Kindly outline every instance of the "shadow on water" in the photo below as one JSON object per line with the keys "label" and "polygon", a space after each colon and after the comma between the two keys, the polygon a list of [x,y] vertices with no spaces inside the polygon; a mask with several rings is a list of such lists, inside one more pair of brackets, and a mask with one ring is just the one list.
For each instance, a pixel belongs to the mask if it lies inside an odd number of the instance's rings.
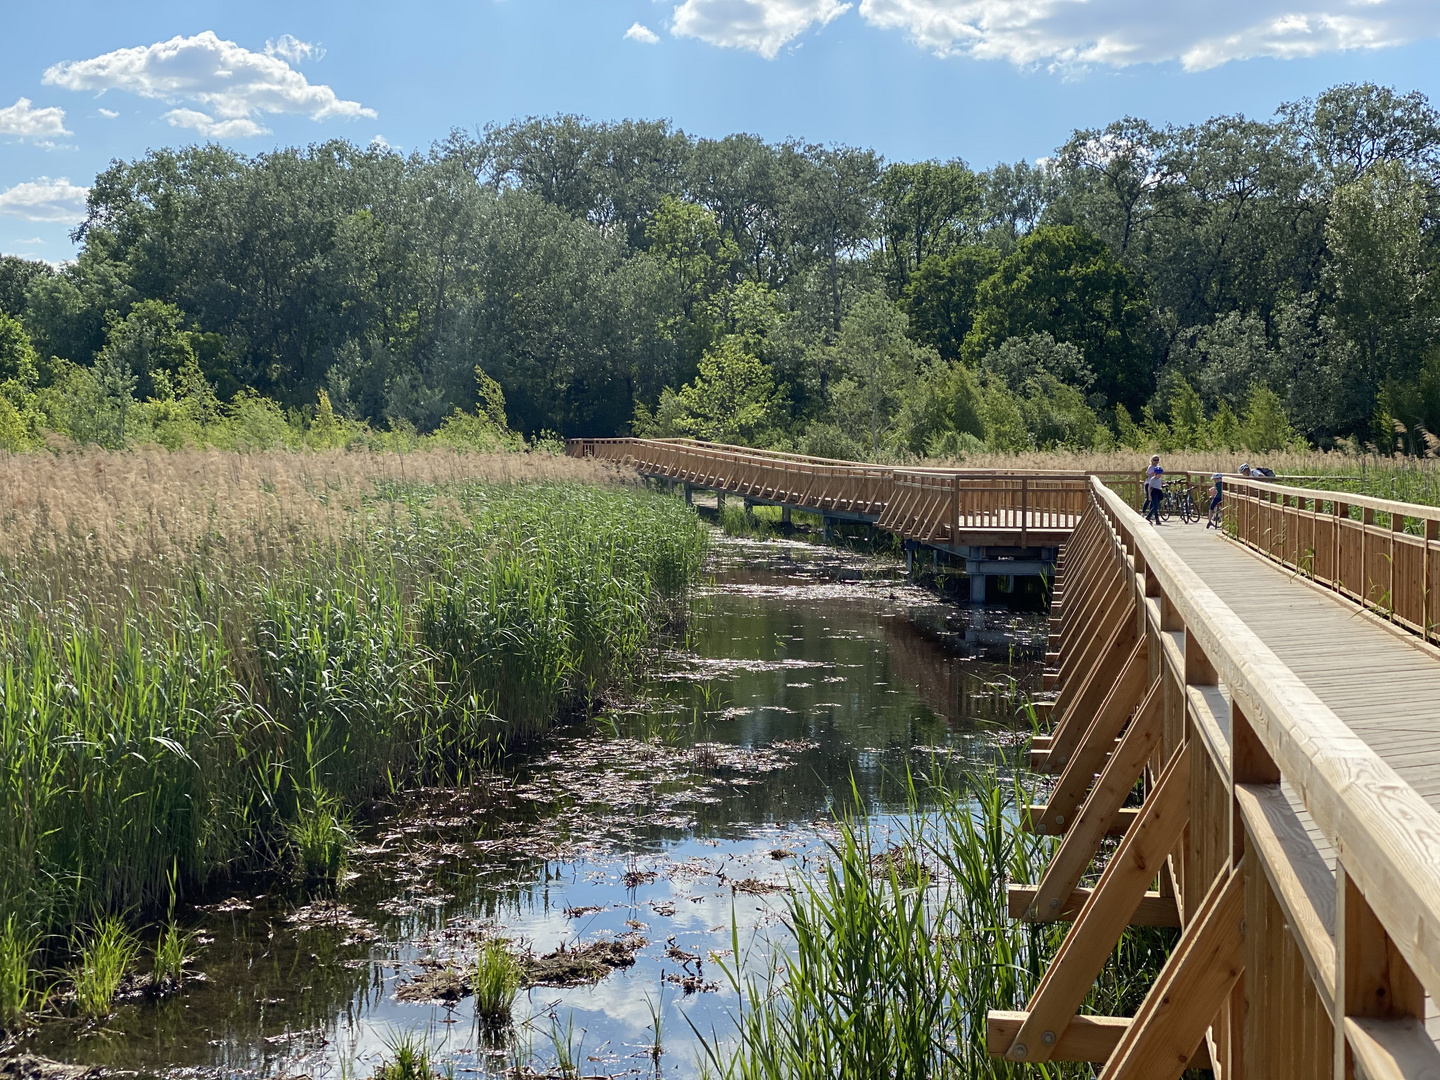
{"label": "shadow on water", "polygon": [[[906,771],[1008,769],[1018,701],[1037,685],[1046,630],[1042,615],[958,608],[904,582],[897,563],[798,543],[718,540],[711,585],[698,603],[684,642],[662,658],[634,701],[585,729],[562,729],[534,751],[466,789],[411,792],[371,812],[352,862],[352,878],[335,901],[244,890],[192,912],[205,979],[159,1005],[126,1005],[101,1028],[52,1022],[30,1039],[25,1049],[58,1059],[170,1076],[369,1076],[399,1034],[415,1031],[456,1074],[528,1065],[544,1074],[557,1060],[555,1041],[569,1042],[585,1076],[652,1073],[653,1011],[662,1017],[664,1075],[696,1074],[695,1028],[726,1034],[734,1001],[717,961],[757,970],[786,939],[780,920],[786,882],[813,872],[825,857],[830,815],[861,800],[878,832],[907,808]],[[516,1001],[516,1033],[500,1043],[476,1022],[471,1002],[399,1001],[395,993],[436,969],[468,970],[481,943],[497,936],[539,956],[561,946],[612,938],[636,946],[634,963],[589,986],[532,986]]]}

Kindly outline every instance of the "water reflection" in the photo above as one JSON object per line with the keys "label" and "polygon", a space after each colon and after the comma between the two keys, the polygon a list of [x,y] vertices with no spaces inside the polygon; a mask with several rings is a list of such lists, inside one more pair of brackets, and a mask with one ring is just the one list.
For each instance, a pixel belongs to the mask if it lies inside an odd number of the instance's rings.
{"label": "water reflection", "polygon": [[[860,795],[877,830],[907,806],[906,770],[1003,768],[1016,699],[1036,684],[1046,628],[1040,616],[956,608],[904,584],[894,564],[800,544],[724,542],[717,551],[714,578],[681,647],[663,659],[633,705],[592,728],[560,732],[537,752],[464,790],[416,792],[374,812],[353,865],[356,876],[335,904],[246,889],[193,915],[207,942],[200,961],[208,980],[159,1005],[127,1006],[104,1028],[50,1024],[26,1048],[48,1056],[154,1074],[222,1076],[368,1076],[398,1033],[418,1030],[456,1072],[491,1070],[524,1062],[543,1073],[555,1059],[554,1039],[579,1043],[584,1073],[612,1075],[652,1071],[653,1007],[664,1019],[663,1074],[694,1075],[699,1047],[691,1028],[724,1034],[733,1000],[721,964],[760,970],[783,941],[781,888],[822,861],[830,814]],[[647,941],[632,964],[590,987],[532,987],[517,1003],[518,1035],[506,1046],[489,1044],[470,1006],[397,1002],[396,988],[443,964],[468,969],[481,942],[499,935],[540,955],[563,944],[639,934]]]}

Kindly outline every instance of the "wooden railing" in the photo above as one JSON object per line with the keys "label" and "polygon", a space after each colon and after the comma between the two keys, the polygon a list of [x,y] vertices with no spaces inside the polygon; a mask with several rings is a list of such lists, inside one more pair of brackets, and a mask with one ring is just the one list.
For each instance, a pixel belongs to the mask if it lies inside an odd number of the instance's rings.
{"label": "wooden railing", "polygon": [[[1205,1062],[1220,1077],[1440,1077],[1440,1054],[1424,1028],[1426,996],[1440,995],[1440,815],[1316,696],[1117,494],[1092,479],[1084,513],[1062,556],[1052,626],[1060,666],[1052,735],[1037,741],[1036,765],[1059,776],[1046,804],[1028,809],[1030,827],[1064,837],[1040,882],[1010,886],[1011,914],[1033,920],[1072,921],[1063,943],[1023,1012],[991,1013],[987,1032],[992,1052],[1018,1062],[1104,1061],[1104,1080],[1164,1080]],[[1079,1008],[1127,925],[1178,925],[1180,937],[1134,1018],[1078,1016]],[[1093,889],[1079,887],[1108,834],[1123,833]],[[1123,806],[1142,775],[1147,792],[1138,810]],[[1250,515],[1274,502],[1247,494]]]}
{"label": "wooden railing", "polygon": [[[908,539],[930,544],[991,543],[1055,546],[1073,529],[1086,502],[1088,476],[1084,473],[884,466],[683,439],[624,439],[570,440],[566,451],[573,457],[594,457],[631,463],[646,474],[816,512],[857,516]],[[1141,492],[1138,475],[1119,473],[1104,475],[1105,482],[1138,507]],[[1176,476],[1190,483],[1189,473]]]}
{"label": "wooden railing", "polygon": [[1319,584],[1327,586],[1432,642],[1440,629],[1440,508],[1345,493],[1284,486],[1237,477],[1225,479],[1226,523],[1238,540]]}

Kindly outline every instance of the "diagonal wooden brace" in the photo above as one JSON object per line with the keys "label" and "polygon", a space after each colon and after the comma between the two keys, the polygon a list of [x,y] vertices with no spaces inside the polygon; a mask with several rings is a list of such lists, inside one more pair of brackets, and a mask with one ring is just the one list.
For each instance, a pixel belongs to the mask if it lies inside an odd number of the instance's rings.
{"label": "diagonal wooden brace", "polygon": [[[1072,724],[1057,731],[1049,746],[1049,760],[1066,761],[1061,777],[1047,804],[1045,814],[1033,826],[1035,832],[1056,834],[1066,831],[1078,808],[1106,763],[1106,757],[1115,747],[1115,740],[1145,694],[1148,678],[1146,641],[1142,638],[1133,648],[1120,674],[1086,729],[1081,734],[1078,724]],[[1157,695],[1152,687],[1151,700]]]}
{"label": "diagonal wooden brace", "polygon": [[1033,918],[1041,920],[1054,917],[1066,899],[1079,883],[1124,802],[1160,740],[1162,732],[1163,685],[1158,682],[1151,689],[1116,751],[1112,753],[1097,782],[1049,864],[1038,887]]}
{"label": "diagonal wooden brace", "polygon": [[1243,971],[1244,927],[1244,865],[1219,875],[1147,995],[1129,1029],[1125,1032],[1102,1074],[1102,1080],[1177,1080],[1186,1069],[1194,1068],[1194,1048],[1218,1015]]}
{"label": "diagonal wooden brace", "polygon": [[1095,658],[1074,696],[1066,706],[1054,730],[1049,754],[1045,761],[1046,771],[1052,773],[1061,772],[1068,759],[1095,717],[1135,648],[1136,630],[1133,617],[1134,606],[1128,603],[1120,610],[1120,616],[1108,629],[1108,635],[1102,647],[1095,652]]}
{"label": "diagonal wooden brace", "polygon": [[1188,744],[1176,751],[1142,808],[1142,813],[1106,866],[1097,885],[1067,935],[1028,1004],[1028,1016],[1006,1056],[1015,1061],[1036,1062],[1048,1060],[1058,1032],[1063,1031],[1078,1010],[1161,867],[1163,860],[1179,839],[1190,814],[1190,753]]}

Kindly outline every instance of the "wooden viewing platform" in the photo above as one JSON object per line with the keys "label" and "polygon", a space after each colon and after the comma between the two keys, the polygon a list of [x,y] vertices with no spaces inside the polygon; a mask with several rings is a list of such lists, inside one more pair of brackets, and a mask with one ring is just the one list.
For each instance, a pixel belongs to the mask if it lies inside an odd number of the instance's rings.
{"label": "wooden viewing platform", "polygon": [[[1059,536],[1047,684],[1056,691],[1050,735],[1035,738],[1031,764],[1058,777],[1045,805],[1027,808],[1025,825],[1060,838],[1041,880],[1009,886],[1012,917],[1070,924],[1063,943],[1023,1010],[989,1015],[990,1052],[1020,1063],[1073,1060],[1102,1063],[1105,1080],[1176,1078],[1187,1068],[1207,1067],[1224,1080],[1440,1078],[1436,1000],[1440,987],[1440,508],[1227,478],[1226,535],[1179,523],[1153,527],[1132,509],[1134,480],[886,469],[691,443],[625,441],[629,449],[593,452],[633,461],[643,471],[820,511],[843,507],[917,542],[957,545],[971,528]],[[1175,926],[1180,937],[1134,1018],[1079,1015],[1085,998],[1127,925]]]}

